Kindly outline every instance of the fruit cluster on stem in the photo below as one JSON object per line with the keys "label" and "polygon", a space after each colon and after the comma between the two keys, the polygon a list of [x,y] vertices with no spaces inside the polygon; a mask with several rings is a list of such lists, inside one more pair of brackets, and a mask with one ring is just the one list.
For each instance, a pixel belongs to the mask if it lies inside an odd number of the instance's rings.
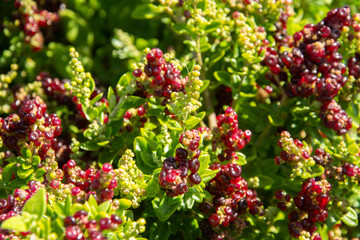
{"label": "fruit cluster on stem", "polygon": [[238,160],[238,156],[237,156],[236,152],[241,150],[250,142],[252,133],[249,129],[244,131],[238,128],[238,117],[235,111],[230,107],[225,110],[225,114],[218,115],[216,118],[217,122],[217,128],[214,129],[214,133],[213,150],[216,150],[218,147],[222,149],[222,152],[218,156],[219,161],[223,162],[224,161],[229,161]]}
{"label": "fruit cluster on stem", "polygon": [[329,193],[331,189],[331,185],[325,180],[315,180],[313,177],[303,182],[301,191],[295,196],[293,200],[291,199],[290,195],[281,190],[276,192],[275,197],[280,201],[276,204],[280,210],[284,211],[287,209],[291,210],[288,216],[290,222],[289,225],[289,231],[291,236],[298,238],[301,236],[314,240],[321,240],[320,235],[316,232],[318,227],[314,224],[318,222],[324,222],[328,216],[327,206],[330,200]]}
{"label": "fruit cluster on stem", "polygon": [[201,136],[198,130],[188,130],[183,134],[181,135],[179,141],[185,148],[177,148],[176,150],[175,157],[169,157],[164,160],[162,169],[159,176],[159,182],[161,186],[165,189],[168,196],[177,196],[185,193],[188,191],[188,187],[190,187],[201,182],[201,178],[198,172],[200,165],[199,157],[201,152],[199,148],[199,144]]}

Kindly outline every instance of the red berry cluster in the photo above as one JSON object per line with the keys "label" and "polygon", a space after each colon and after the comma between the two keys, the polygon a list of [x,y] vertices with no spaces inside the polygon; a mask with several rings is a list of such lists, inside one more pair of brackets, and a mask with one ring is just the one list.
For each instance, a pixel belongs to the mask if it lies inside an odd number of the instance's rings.
{"label": "red berry cluster", "polygon": [[50,74],[45,72],[41,72],[36,78],[37,81],[41,81],[43,90],[48,97],[55,100],[58,104],[62,105],[66,105],[69,110],[73,112],[73,114],[68,116],[70,121],[74,123],[77,127],[82,129],[88,126],[89,122],[86,120],[85,115],[82,109],[81,105],[76,97],[71,97],[70,93],[65,88],[65,83],[70,80],[66,79],[60,80],[57,78],[51,78]]}
{"label": "red berry cluster", "polygon": [[339,136],[340,135],[345,134],[352,126],[352,119],[348,117],[347,113],[341,107],[335,100],[331,100],[330,102],[324,102],[322,106],[321,107],[319,116],[324,122],[325,127],[335,130]]}
{"label": "red berry cluster", "polygon": [[198,130],[189,130],[181,135],[179,141],[187,148],[177,148],[176,150],[175,157],[169,157],[164,160],[162,170],[159,176],[159,182],[161,186],[165,189],[168,196],[177,196],[185,193],[188,191],[188,187],[201,182],[201,178],[198,172],[200,165],[199,157],[201,152],[199,149],[200,134]]}
{"label": "red berry cluster", "polygon": [[[290,235],[297,238],[301,236],[306,234],[307,232],[311,234],[311,239],[321,240],[320,234],[316,233],[317,228],[315,223],[320,222],[324,222],[328,216],[327,205],[330,200],[329,193],[331,186],[326,180],[321,180],[317,181],[313,178],[310,178],[303,183],[301,191],[297,195],[293,200],[295,210],[291,211],[288,217],[290,222],[289,227]],[[284,192],[278,191],[276,194],[276,198],[283,202],[288,202],[291,200],[285,200],[286,196]],[[280,204],[280,209],[285,211],[286,207],[286,203],[284,204]]]}
{"label": "red berry cluster", "polygon": [[264,211],[262,207],[263,203],[259,199],[255,190],[248,189],[247,181],[241,177],[242,169],[240,165],[231,163],[224,165],[220,165],[219,163],[215,163],[210,166],[210,169],[215,170],[219,169],[220,170],[214,178],[207,183],[206,189],[213,197],[211,202],[204,202],[199,205],[200,210],[205,214],[210,215],[202,224],[201,227],[202,232],[210,239],[228,239],[227,234],[232,235],[238,231],[241,232],[242,228],[237,229],[235,232],[229,231],[244,221],[239,217],[247,212],[253,215],[255,214],[264,215]]}
{"label": "red berry cluster", "polygon": [[359,79],[360,77],[360,55],[359,53],[355,53],[355,56],[348,59],[347,66],[349,70],[349,75],[354,77],[355,79]]}
{"label": "red berry cluster", "polygon": [[142,91],[148,96],[153,94],[155,96],[160,97],[164,97],[163,106],[171,97],[171,92],[177,92],[184,91],[186,79],[181,79],[180,70],[176,68],[174,64],[166,62],[163,56],[163,52],[157,48],[153,48],[146,56],[147,63],[143,69],[134,69],[133,74],[137,79],[137,87]]}
{"label": "red berry cluster", "polygon": [[345,177],[347,176],[353,179],[354,180],[358,180],[360,177],[360,168],[356,165],[348,162],[342,163],[338,166],[334,166],[331,155],[324,150],[324,149],[319,148],[315,150],[315,154],[313,157],[316,163],[324,167],[325,171],[324,172],[326,178],[333,178],[337,180],[338,181],[344,181]]}
{"label": "red berry cluster", "polygon": [[124,117],[123,115],[124,120],[123,124],[124,126],[119,130],[122,131],[122,132],[126,130],[126,131],[130,132],[132,131],[134,127],[133,125],[134,121],[136,123],[137,121],[130,120],[131,118],[135,118],[137,116],[139,117],[140,125],[140,127],[143,127],[144,125],[148,120],[148,119],[145,114],[146,114],[146,110],[144,106],[142,105],[136,109],[131,109],[125,112]]}
{"label": "red berry cluster", "polygon": [[[328,104],[338,93],[348,80],[344,75],[347,69],[345,65],[341,62],[343,58],[339,52],[340,44],[337,39],[338,39],[344,26],[349,26],[351,21],[350,12],[350,8],[346,6],[341,8],[329,11],[327,15],[322,21],[315,25],[311,24],[306,25],[303,30],[298,32],[293,35],[293,42],[288,46],[293,47],[291,52],[285,51],[281,53],[272,48],[268,48],[263,63],[270,68],[271,73],[265,76],[277,86],[281,82],[285,82],[285,90],[288,96],[297,96],[306,97],[314,94],[323,104]],[[288,79],[288,75],[284,68],[286,68],[290,74],[290,82]],[[345,133],[347,129],[342,130],[340,134]]]}
{"label": "red berry cluster", "polygon": [[287,23],[289,15],[285,12],[281,12],[279,19],[279,21],[274,24],[276,28],[276,30],[274,34],[274,39],[279,49],[282,46],[288,46],[292,41],[291,36],[288,35],[287,30]]}
{"label": "red berry cluster", "polygon": [[0,223],[13,216],[20,214],[22,206],[23,205],[18,204],[18,203],[15,198],[14,195],[10,195],[5,199],[0,199]]}
{"label": "red berry cluster", "polygon": [[65,238],[63,239],[70,240],[104,240],[108,238],[103,235],[103,231],[110,229],[115,229],[124,222],[122,220],[118,215],[112,214],[110,218],[106,217],[102,218],[98,221],[94,219],[89,219],[88,212],[81,210],[77,212],[72,216],[68,216],[64,219],[65,231]]}
{"label": "red berry cluster", "polygon": [[330,165],[329,164],[333,161],[331,160],[331,156],[328,152],[327,154],[324,149],[319,148],[315,150],[315,156],[314,154],[313,158],[317,164],[324,166]]}
{"label": "red berry cluster", "polygon": [[225,110],[225,114],[218,115],[216,118],[217,120],[217,126],[214,130],[215,139],[219,140],[214,140],[213,145],[214,151],[218,146],[225,150],[217,156],[220,161],[229,161],[238,160],[238,157],[235,151],[239,151],[244,148],[246,144],[250,143],[252,133],[249,129],[244,131],[238,128],[238,123],[237,119],[238,117],[235,111],[230,107]]}
{"label": "red berry cluster", "polygon": [[360,169],[357,165],[349,163],[346,163],[342,165],[342,173],[348,176],[348,177],[352,177],[359,178],[360,176]]}
{"label": "red berry cluster", "polygon": [[58,136],[62,133],[61,120],[54,114],[50,114],[46,113],[47,106],[39,96],[29,101],[30,97],[27,97],[24,101],[20,103],[20,107],[17,114],[12,114],[4,119],[0,118],[0,135],[3,141],[5,147],[20,152],[20,148],[26,146],[30,147],[35,150],[35,153],[39,155],[42,160],[48,157],[54,158],[56,149],[58,146],[56,138]]}
{"label": "red berry cluster", "polygon": [[28,183],[28,189],[16,189],[13,194],[7,195],[9,196],[5,199],[0,199],[0,223],[13,216],[21,214],[21,210],[23,207],[26,201],[36,193],[39,188],[43,187],[40,182],[39,182],[32,180]]}
{"label": "red berry cluster", "polygon": [[[23,207],[26,201],[41,187],[42,187],[40,183],[35,181],[31,181],[28,183],[29,189],[16,189],[14,193],[9,195],[6,199],[0,199],[0,224],[7,219],[11,217],[20,215]],[[11,239],[19,239],[19,233],[6,229],[0,228],[0,240]],[[20,235],[24,237],[31,232],[20,232]]]}
{"label": "red berry cluster", "polygon": [[[70,110],[74,112],[74,115],[70,116],[71,121],[75,123],[77,127],[81,128],[85,128],[90,123],[86,119],[86,117],[81,104],[79,100],[76,96],[71,97],[70,92],[67,91],[65,87],[65,83],[70,81],[67,79],[60,80],[57,78],[51,78],[50,74],[45,72],[41,72],[36,78],[37,81],[41,81],[45,94],[51,98],[57,101],[58,104],[62,105],[66,105]],[[89,100],[95,99],[94,98],[103,92],[99,89],[95,89],[92,93]],[[95,103],[95,106],[99,106],[102,104],[106,104],[108,107],[108,101],[104,96],[100,100]],[[108,119],[107,113],[104,120],[104,123],[107,123]]]}
{"label": "red berry cluster", "polygon": [[302,143],[299,139],[295,139],[291,138],[290,133],[286,131],[281,132],[281,137],[278,142],[279,147],[283,149],[283,150],[280,154],[280,156],[275,157],[275,162],[278,166],[279,165],[284,162],[286,162],[290,164],[295,164],[299,162],[303,162],[310,158],[310,150],[309,148],[304,146],[303,141]]}
{"label": "red berry cluster", "polygon": [[198,127],[197,130],[201,133],[203,140],[210,141],[212,139],[213,135],[211,131],[208,127]]}
{"label": "red berry cluster", "polygon": [[40,51],[43,47],[44,39],[43,34],[40,29],[41,28],[50,27],[53,23],[58,22],[59,18],[58,14],[54,12],[50,12],[44,9],[42,10],[38,9],[38,5],[33,1],[15,0],[15,7],[20,10],[21,18],[23,24],[23,28],[25,35],[25,41],[31,45],[33,51]]}
{"label": "red berry cluster", "polygon": [[65,82],[70,80],[60,80],[57,78],[51,78],[50,74],[45,72],[41,72],[36,78],[37,81],[41,81],[45,94],[53,99],[54,99],[60,104],[64,105],[64,104],[68,105],[72,105],[71,98],[67,92],[65,88]]}
{"label": "red berry cluster", "polygon": [[[117,180],[115,177],[115,173],[110,163],[105,163],[99,171],[93,168],[89,168],[83,172],[80,167],[76,166],[76,162],[74,160],[70,159],[67,163],[63,165],[63,168],[65,180],[65,184],[71,187],[71,193],[76,202],[82,202],[88,199],[89,195],[93,195],[96,200],[100,203],[112,199],[114,195],[114,190],[117,186]],[[60,182],[54,179],[49,185],[55,190],[59,188]]]}

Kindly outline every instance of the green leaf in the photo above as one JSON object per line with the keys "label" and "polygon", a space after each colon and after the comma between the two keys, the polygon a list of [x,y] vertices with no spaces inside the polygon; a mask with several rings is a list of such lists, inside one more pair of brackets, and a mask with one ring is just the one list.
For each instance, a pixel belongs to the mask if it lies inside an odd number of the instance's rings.
{"label": "green leaf", "polygon": [[148,186],[146,188],[146,193],[147,197],[151,197],[149,198],[155,197],[158,192],[159,192],[160,188],[159,184],[157,179],[152,179],[148,182]]}
{"label": "green leaf", "polygon": [[212,22],[205,27],[205,32],[207,33],[215,31],[221,26],[221,22],[219,21],[210,21]]}
{"label": "green leaf", "polygon": [[122,106],[122,109],[125,109],[136,108],[145,103],[145,99],[144,99],[140,97],[134,96],[130,96],[128,97],[127,97]]}
{"label": "green leaf", "polygon": [[271,114],[268,115],[268,119],[270,123],[274,126],[283,126],[284,124],[284,119],[280,116],[275,116],[275,115],[271,113]]}
{"label": "green leaf", "polygon": [[[156,164],[154,164],[153,159],[152,149],[151,149],[149,144],[147,140],[145,138],[141,137],[136,137],[134,141],[134,151],[137,156],[136,161],[140,160],[141,161],[151,168],[156,167]],[[139,159],[137,158],[140,157]]]}
{"label": "green leaf", "polygon": [[10,182],[10,180],[11,180],[14,173],[17,168],[15,164],[16,163],[10,163],[6,165],[2,172],[2,180],[5,182]]}
{"label": "green leaf", "polygon": [[22,216],[13,216],[15,217],[11,217],[6,220],[1,224],[1,228],[14,230],[15,231],[25,232],[28,231],[28,227],[26,225]]}
{"label": "green leaf", "polygon": [[244,154],[243,154],[239,152],[237,154],[239,159],[236,161],[237,164],[241,166],[246,164],[247,162],[247,161]]}
{"label": "green leaf", "polygon": [[35,174],[35,178],[40,179],[42,179],[47,172],[45,169],[41,168],[40,168],[36,170]]}
{"label": "green leaf", "polygon": [[97,142],[97,145],[102,146],[107,146],[105,145],[109,144],[110,141],[100,141],[102,142]]}
{"label": "green leaf", "polygon": [[133,77],[133,76],[131,72],[126,72],[128,73],[123,74],[120,78],[117,84],[116,89],[122,89],[128,86],[130,83]]}
{"label": "green leaf", "polygon": [[111,152],[104,152],[100,153],[98,158],[98,162],[102,164],[107,163],[112,163],[115,158],[117,155],[117,153],[115,152],[109,151]]}
{"label": "green leaf", "polygon": [[184,40],[183,43],[184,44],[188,46],[190,47],[188,48],[192,51],[195,51],[196,47],[196,42],[192,40]]}
{"label": "green leaf", "polygon": [[170,221],[163,222],[155,221],[150,228],[150,238],[148,239],[155,240],[168,240],[171,234],[171,233],[169,230]]}
{"label": "green leaf", "polygon": [[60,216],[64,217],[66,216],[65,211],[65,207],[62,203],[58,202],[54,202],[53,206],[52,206],[56,214]]}
{"label": "green leaf", "polygon": [[149,19],[153,18],[163,12],[164,8],[160,6],[157,6],[153,4],[139,4],[133,12],[132,15],[133,18],[138,19]]}
{"label": "green leaf", "polygon": [[25,179],[31,175],[34,171],[34,169],[32,168],[27,169],[19,168],[17,170],[17,175],[20,177],[18,178]]}
{"label": "green leaf", "polygon": [[119,239],[115,233],[111,232],[109,232],[108,234],[107,232],[106,239],[111,240],[118,240]]}
{"label": "green leaf", "polygon": [[119,199],[119,209],[120,211],[125,210],[131,207],[132,205],[132,201],[131,201],[127,199]]}
{"label": "green leaf", "polygon": [[198,173],[201,174],[207,170],[209,166],[210,160],[210,154],[209,156],[208,152],[202,152],[198,159],[200,163],[200,167],[199,168]]}
{"label": "green leaf", "polygon": [[167,121],[164,121],[159,118],[158,117],[158,121],[159,121],[161,125],[166,125],[170,130],[177,131],[182,131],[182,128],[180,124],[175,120],[171,119],[167,119]]}
{"label": "green leaf", "polygon": [[195,185],[195,186],[190,188],[189,191],[189,193],[193,194],[191,196],[194,201],[201,203],[203,200],[204,194],[202,193],[203,191],[200,187],[199,189],[199,185]]}
{"label": "green leaf", "polygon": [[[195,116],[190,116],[185,122],[185,124],[187,128],[188,129],[192,129],[201,122],[202,118],[194,117]],[[206,112],[201,112],[204,113],[203,115],[205,115],[205,113]]]}
{"label": "green leaf", "polygon": [[106,212],[110,209],[111,205],[109,201],[108,201],[101,203],[98,207],[98,212],[102,212],[100,211]]}
{"label": "green leaf", "polygon": [[349,212],[344,215],[343,215],[341,219],[347,226],[352,227],[356,227],[358,224],[358,217],[356,212],[353,208],[349,207],[347,209],[348,211]]}
{"label": "green leaf", "polygon": [[96,119],[99,115],[99,112],[97,108],[96,108],[91,107],[87,108],[85,116],[86,114],[88,117],[87,119],[90,121],[92,121]]}
{"label": "green leaf", "polygon": [[26,159],[30,159],[32,157],[32,153],[31,153],[30,149],[26,148],[28,147],[23,147],[21,150],[21,155]]}
{"label": "green leaf", "polygon": [[45,188],[40,188],[25,204],[22,210],[22,211],[26,212],[30,214],[36,215],[38,218],[39,219],[45,214],[46,206],[46,195]]}
{"label": "green leaf", "polygon": [[360,151],[360,150],[359,146],[355,143],[351,144],[349,147],[348,145],[348,150],[350,154],[355,155],[359,153]]}
{"label": "green leaf", "polygon": [[[98,213],[98,204],[96,200],[92,194],[91,194],[88,200],[86,205],[85,206],[87,205],[88,207],[89,214],[92,216],[96,216]],[[75,207],[72,207],[72,211],[74,208]]]}
{"label": "green leaf", "polygon": [[91,141],[83,143],[80,144],[80,148],[87,151],[97,151],[102,147],[98,145],[97,142],[91,142],[93,141],[89,142]]}
{"label": "green leaf", "polygon": [[[89,46],[93,45],[94,35],[88,25],[87,21],[83,18],[73,11],[69,9],[64,9],[60,11],[59,10],[60,18],[62,19],[61,23],[63,26],[65,35],[68,41],[76,46],[81,46],[81,42],[82,43]],[[90,91],[91,92],[94,90]]]}
{"label": "green leaf", "polygon": [[113,87],[109,87],[108,89],[108,93],[107,98],[109,105],[110,109],[113,109],[115,107],[116,103],[116,97],[114,92],[112,88]]}
{"label": "green leaf", "polygon": [[173,24],[173,26],[172,26],[175,32],[179,33],[180,34],[185,33],[183,32],[187,32],[187,24],[185,23],[180,22],[180,23]]}
{"label": "green leaf", "polygon": [[315,166],[311,168],[312,172],[304,172],[301,176],[301,178],[305,179],[309,178],[313,178],[319,176],[323,174],[325,170],[321,165],[315,165]]}
{"label": "green leaf", "polygon": [[88,204],[89,202],[90,207],[97,209],[98,208],[98,204],[96,200],[92,194],[89,196]]}
{"label": "green leaf", "polygon": [[49,217],[45,215],[44,214],[41,218],[41,221],[39,222],[41,225],[41,227],[40,227],[42,231],[40,233],[39,237],[41,237],[43,239],[47,239],[50,234],[51,230],[51,222]]}
{"label": "green leaf", "polygon": [[92,106],[93,105],[101,99],[103,95],[103,92],[101,92],[101,93],[97,95],[90,101],[90,105]]}
{"label": "green leaf", "polygon": [[291,111],[293,115],[293,116],[298,117],[306,115],[310,112],[311,108],[308,106],[298,106],[294,107]]}
{"label": "green leaf", "polygon": [[165,195],[164,194],[162,198],[157,197],[153,200],[152,201],[153,208],[157,217],[162,221],[166,221],[176,210],[181,204],[182,200],[182,196],[174,197],[169,197]]}
{"label": "green leaf", "polygon": [[214,76],[218,82],[222,83],[227,86],[231,87],[231,74],[226,71],[216,71],[214,74]]}
{"label": "green leaf", "polygon": [[224,57],[225,53],[225,52],[226,51],[222,50],[219,52],[215,52],[210,58],[208,65],[210,66],[214,64],[220,60],[220,59]]}
{"label": "green leaf", "polygon": [[205,44],[201,44],[200,48],[200,52],[202,53],[207,51],[211,48],[211,44],[207,43],[203,43]]}
{"label": "green leaf", "polygon": [[210,84],[210,80],[203,80],[203,86],[200,88],[199,93],[201,93],[208,88],[209,84]]}
{"label": "green leaf", "polygon": [[216,176],[217,173],[220,169],[215,170],[207,169],[202,173],[201,172],[200,176],[202,180],[202,182],[205,182],[203,183],[207,182]]}
{"label": "green leaf", "polygon": [[[65,201],[65,205],[64,208],[65,214],[66,216],[70,216],[71,214],[72,202],[72,198],[70,194],[69,194],[66,199]],[[93,196],[91,195],[90,195],[89,199]]]}

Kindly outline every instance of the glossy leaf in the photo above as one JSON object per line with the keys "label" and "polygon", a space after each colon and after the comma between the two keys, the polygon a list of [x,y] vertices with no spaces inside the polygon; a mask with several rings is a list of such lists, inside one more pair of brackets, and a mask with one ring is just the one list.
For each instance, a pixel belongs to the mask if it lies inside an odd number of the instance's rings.
{"label": "glossy leaf", "polygon": [[38,218],[39,219],[44,215],[46,208],[46,195],[45,188],[40,188],[25,204],[22,210],[22,211],[26,212],[30,214],[36,215]]}
{"label": "glossy leaf", "polygon": [[1,224],[1,228],[6,229],[11,229],[11,230],[24,232],[28,231],[28,226],[26,225],[22,216],[15,216],[6,220]]}
{"label": "glossy leaf", "polygon": [[181,204],[182,198],[182,196],[174,197],[167,197],[165,194],[161,199],[157,197],[153,200],[152,201],[153,208],[157,217],[162,221],[166,221],[177,209]]}
{"label": "glossy leaf", "polygon": [[353,208],[349,207],[347,209],[348,211],[349,212],[344,215],[343,215],[341,219],[347,226],[352,227],[356,227],[358,224],[358,216],[356,212]]}

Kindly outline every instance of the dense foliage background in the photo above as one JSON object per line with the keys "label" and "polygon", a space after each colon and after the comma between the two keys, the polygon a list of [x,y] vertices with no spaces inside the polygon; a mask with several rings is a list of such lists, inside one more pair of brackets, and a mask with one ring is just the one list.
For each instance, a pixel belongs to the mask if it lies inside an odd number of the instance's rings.
{"label": "dense foliage background", "polygon": [[102,0],[1,0],[0,5],[0,147],[0,239],[287,239],[360,239],[358,230],[360,162],[359,134],[360,38],[360,1],[342,0],[136,0],[132,1]]}

